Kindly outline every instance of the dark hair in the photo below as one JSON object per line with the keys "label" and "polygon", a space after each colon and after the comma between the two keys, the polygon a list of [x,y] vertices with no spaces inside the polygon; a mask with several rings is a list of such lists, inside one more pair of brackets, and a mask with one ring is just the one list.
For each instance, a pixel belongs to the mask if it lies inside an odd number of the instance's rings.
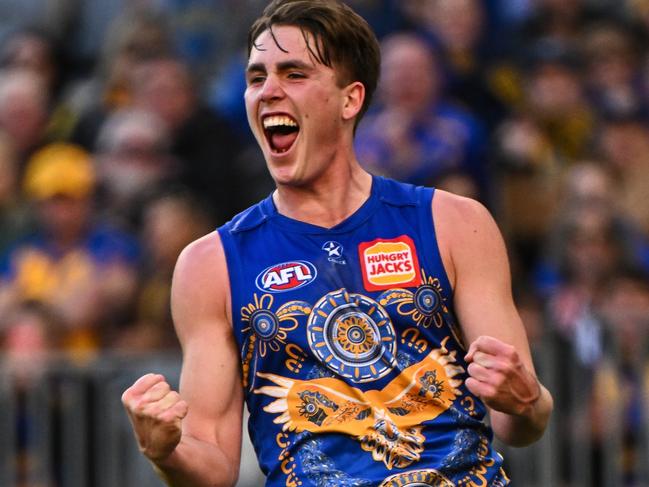
{"label": "dark hair", "polygon": [[[264,10],[262,16],[257,19],[251,27],[248,34],[248,57],[255,46],[255,41],[261,33],[267,30],[271,32],[274,25],[296,26],[301,29],[309,51],[318,62],[328,67],[338,69],[338,83],[343,86],[355,81],[361,82],[365,88],[365,98],[361,109],[355,121],[356,126],[369,107],[377,84],[380,70],[380,49],[376,36],[365,20],[345,4],[338,0],[273,0]],[[313,37],[314,42],[309,42],[309,34]]]}

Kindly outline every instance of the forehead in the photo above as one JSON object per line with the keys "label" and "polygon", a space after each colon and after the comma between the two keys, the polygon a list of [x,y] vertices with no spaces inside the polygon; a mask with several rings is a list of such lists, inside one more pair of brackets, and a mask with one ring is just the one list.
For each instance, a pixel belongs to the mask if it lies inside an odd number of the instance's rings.
{"label": "forehead", "polygon": [[[316,64],[316,60],[312,56],[302,30],[295,26],[276,25],[272,27],[272,32],[268,29],[264,31],[256,38],[250,53],[249,64],[258,63],[270,63],[279,62],[285,59],[299,59],[312,64]],[[313,41],[313,37],[307,33],[307,37],[310,45],[314,48]]]}
{"label": "forehead", "polygon": [[434,52],[430,49],[422,42],[416,39],[404,37],[392,39],[383,45],[383,65],[387,67],[399,67],[403,65],[423,65],[429,68],[434,58]]}

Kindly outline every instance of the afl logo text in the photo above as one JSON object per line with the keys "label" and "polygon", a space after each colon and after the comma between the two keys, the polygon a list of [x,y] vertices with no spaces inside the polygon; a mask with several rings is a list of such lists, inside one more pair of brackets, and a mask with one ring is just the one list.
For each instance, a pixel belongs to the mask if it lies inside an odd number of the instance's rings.
{"label": "afl logo text", "polygon": [[265,292],[275,293],[293,290],[307,285],[315,279],[317,275],[317,271],[314,265],[307,261],[291,261],[283,263],[276,264],[267,268],[258,275],[255,282],[257,288]]}

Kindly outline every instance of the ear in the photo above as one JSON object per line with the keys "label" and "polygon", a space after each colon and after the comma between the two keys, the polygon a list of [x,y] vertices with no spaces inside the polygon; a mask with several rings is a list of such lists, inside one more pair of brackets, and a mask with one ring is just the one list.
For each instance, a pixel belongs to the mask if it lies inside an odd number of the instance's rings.
{"label": "ear", "polygon": [[361,82],[356,81],[344,87],[342,116],[344,120],[350,120],[356,117],[361,110],[365,97],[365,87]]}

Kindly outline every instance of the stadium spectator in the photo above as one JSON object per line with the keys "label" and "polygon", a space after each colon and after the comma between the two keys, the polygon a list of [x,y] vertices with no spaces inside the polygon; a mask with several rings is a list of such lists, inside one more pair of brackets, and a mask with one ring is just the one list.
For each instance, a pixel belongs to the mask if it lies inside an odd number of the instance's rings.
{"label": "stadium spectator", "polygon": [[609,167],[602,162],[592,161],[581,161],[574,165],[564,173],[562,180],[559,205],[555,222],[544,243],[545,252],[536,266],[533,277],[537,294],[541,297],[546,297],[553,292],[562,279],[560,270],[565,241],[563,217],[580,208],[592,208],[594,212],[609,217],[617,239],[621,243],[625,253],[630,256],[626,263],[632,262],[649,271],[649,240],[625,212],[620,203],[620,186]]}
{"label": "stadium spectator", "polygon": [[[606,336],[603,359],[595,371],[591,416],[590,415],[593,446],[601,455],[607,453],[617,456],[611,460],[620,466],[619,485],[628,486],[643,485],[646,461],[643,457],[644,434],[647,422],[646,389],[649,378],[649,358],[647,352],[649,341],[649,275],[636,269],[620,269],[612,279],[607,289],[607,299],[603,301],[600,310]],[[615,448],[607,448],[611,443]]]}
{"label": "stadium spectator", "polygon": [[610,166],[619,182],[620,186],[620,202],[623,209],[642,230],[649,237],[649,183],[649,125],[644,117],[639,112],[635,111],[630,113],[611,113],[602,119],[596,143],[602,155]]}
{"label": "stadium spectator", "polygon": [[133,71],[132,84],[133,105],[156,115],[165,123],[170,135],[170,150],[180,164],[179,180],[208,203],[214,216],[222,221],[230,218],[251,202],[246,199],[246,186],[237,161],[241,148],[236,135],[227,123],[201,101],[198,91],[187,65],[177,58],[159,57],[142,63]]}
{"label": "stadium spectator", "polygon": [[114,19],[103,45],[104,49],[95,73],[91,78],[72,87],[69,97],[70,104],[79,115],[79,119],[71,135],[71,141],[92,152],[96,147],[98,133],[105,120],[112,111],[129,106],[131,102],[131,76],[136,66],[145,60],[173,52],[173,46],[170,33],[163,17],[145,10],[128,11]]}
{"label": "stadium spectator", "polygon": [[62,346],[80,360],[97,351],[101,344],[102,333],[107,325],[121,318],[130,303],[135,290],[138,249],[136,242],[130,237],[104,225],[94,219],[93,202],[95,178],[92,162],[86,153],[77,147],[64,144],[54,144],[44,148],[32,157],[25,172],[24,189],[36,207],[39,226],[33,234],[19,241],[2,257],[0,293],[4,310],[25,301],[36,301],[46,304],[61,321],[65,331],[61,336]]}
{"label": "stadium spectator", "polygon": [[49,95],[46,84],[40,75],[32,71],[21,69],[0,70],[0,128],[9,138],[19,163],[19,170],[21,174],[25,163],[33,153],[45,143],[46,130],[49,117]]}
{"label": "stadium spectator", "polygon": [[7,445],[7,438],[3,439],[5,448],[9,446],[9,452],[15,447],[15,456],[5,458],[3,469],[15,472],[16,487],[48,487],[52,485],[45,480],[35,481],[39,477],[44,477],[38,474],[45,460],[43,453],[34,447],[39,443],[36,437],[40,432],[37,424],[44,418],[38,418],[27,398],[39,387],[57,350],[57,345],[61,332],[58,322],[49,309],[41,303],[33,301],[25,301],[4,311],[0,321],[0,366],[5,378],[9,378],[13,386],[12,392],[16,399],[14,412],[15,416],[15,436],[11,435],[14,444]]}
{"label": "stadium spectator", "polygon": [[177,351],[179,346],[173,328],[170,305],[170,283],[176,261],[183,248],[197,238],[212,230],[214,223],[210,218],[208,210],[184,188],[171,187],[163,189],[148,200],[144,208],[141,229],[141,240],[143,247],[143,268],[139,273],[140,277],[135,306],[134,322],[123,328],[116,337],[113,347],[125,352]]}
{"label": "stadium spectator", "polygon": [[637,79],[639,71],[639,52],[636,45],[633,31],[629,24],[609,20],[595,23],[586,28],[582,37],[581,46],[583,53],[583,63],[585,67],[585,81],[593,104],[599,111],[604,112],[630,113],[639,109],[643,102]]}
{"label": "stadium spectator", "polygon": [[98,136],[97,151],[97,174],[100,192],[99,197],[101,210],[105,217],[121,227],[136,231],[143,201],[148,194],[177,176],[178,164],[169,151],[169,133],[164,122],[154,114],[137,108],[123,108],[112,113],[102,126]]}
{"label": "stadium spectator", "polygon": [[33,27],[24,27],[13,32],[4,39],[0,51],[0,66],[4,69],[23,69],[38,73],[54,95],[61,86],[63,80],[60,72],[61,64],[61,57],[54,38],[44,30]]}
{"label": "stadium spectator", "polygon": [[561,189],[561,174],[575,161],[587,156],[596,120],[593,110],[585,96],[579,69],[575,62],[575,53],[565,45],[547,41],[536,44],[524,72],[524,99],[521,108],[515,112],[498,128],[494,142],[493,162],[498,172],[499,182],[498,193],[500,221],[519,258],[522,268],[526,272],[532,268],[539,255],[539,246],[556,213]]}
{"label": "stadium spectator", "polygon": [[584,365],[592,366],[601,358],[602,348],[602,329],[596,317],[596,310],[601,301],[606,298],[606,287],[618,268],[637,267],[638,259],[631,242],[625,241],[625,233],[619,230],[617,221],[612,213],[603,211],[599,205],[585,203],[572,207],[563,209],[556,229],[557,235],[555,242],[558,259],[558,280],[550,291],[547,304],[548,316],[552,325],[559,334],[573,346],[577,357]]}
{"label": "stadium spectator", "polygon": [[430,184],[440,175],[450,170],[461,171],[467,175],[479,189],[480,195],[484,198],[488,188],[487,173],[484,156],[484,134],[481,124],[467,112],[449,103],[444,96],[442,76],[437,55],[423,39],[410,33],[399,33],[387,37],[382,44],[382,71],[378,89],[377,105],[359,125],[355,144],[359,159],[372,173],[383,174],[415,184]]}
{"label": "stadium spectator", "polygon": [[481,0],[438,0],[434,2],[422,2],[420,16],[414,19],[418,28],[424,32],[439,50],[443,69],[447,96],[460,103],[483,122],[489,130],[493,129],[505,115],[505,106],[491,79],[498,75],[493,57],[496,45],[488,34],[487,6]]}
{"label": "stadium spectator", "polygon": [[23,301],[7,309],[0,322],[0,353],[2,369],[11,376],[18,389],[23,390],[33,386],[43,374],[48,361],[56,354],[61,333],[60,325],[48,307],[36,301]]}
{"label": "stadium spectator", "polygon": [[68,82],[73,78],[73,74],[62,47],[55,36],[45,29],[33,26],[26,26],[11,32],[3,41],[0,51],[0,67],[9,70],[21,70],[30,71],[38,75],[43,81],[48,95],[49,107],[49,117],[46,132],[47,141],[62,140],[69,136],[76,121],[76,115],[65,99],[65,92]]}

